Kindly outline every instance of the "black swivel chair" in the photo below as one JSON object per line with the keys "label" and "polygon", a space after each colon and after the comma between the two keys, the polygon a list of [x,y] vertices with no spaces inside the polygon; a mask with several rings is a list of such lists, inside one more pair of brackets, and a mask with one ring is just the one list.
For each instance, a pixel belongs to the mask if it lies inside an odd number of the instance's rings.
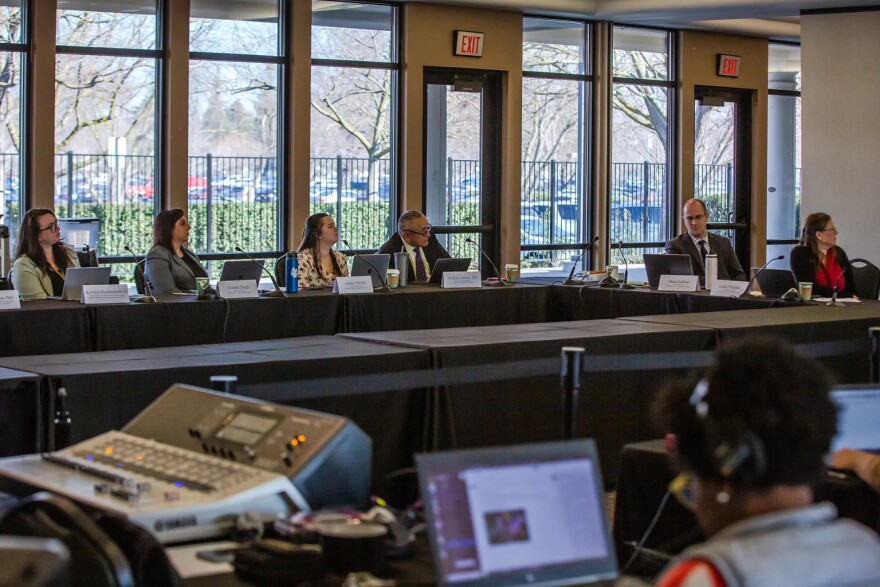
{"label": "black swivel chair", "polygon": [[859,298],[876,300],[880,294],[880,268],[865,259],[857,258],[850,261],[855,282],[853,286],[855,293]]}
{"label": "black swivel chair", "polygon": [[145,294],[145,282],[144,275],[143,271],[145,267],[145,259],[138,262],[134,270],[134,277],[136,288],[137,293],[143,295]]}
{"label": "black swivel chair", "polygon": [[287,257],[286,255],[282,255],[275,261],[274,266],[274,270],[275,278],[279,288],[284,289],[286,286],[286,261]]}
{"label": "black swivel chair", "polygon": [[76,254],[81,267],[97,267],[99,266],[95,249],[89,249],[83,251],[77,250]]}

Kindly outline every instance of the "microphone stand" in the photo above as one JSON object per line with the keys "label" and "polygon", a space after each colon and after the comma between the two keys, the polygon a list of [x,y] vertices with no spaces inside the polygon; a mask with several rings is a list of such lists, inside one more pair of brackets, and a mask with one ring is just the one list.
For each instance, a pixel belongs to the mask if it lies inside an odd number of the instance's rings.
{"label": "microphone stand", "polygon": [[599,240],[599,238],[597,235],[587,246],[583,248],[576,259],[567,279],[563,283],[563,285],[584,285],[584,280],[576,280],[572,279],[578,263],[586,252],[592,248],[593,244]]}
{"label": "microphone stand", "polygon": [[144,295],[139,298],[134,300],[135,303],[156,303],[156,299],[152,294],[149,281],[146,277],[143,269],[137,256],[129,245],[124,245],[124,249],[131,254],[135,261],[135,271],[138,272],[139,270],[144,281]]}
{"label": "microphone stand", "polygon": [[845,304],[841,302],[837,301],[840,280],[844,275],[845,271],[841,268],[841,272],[835,282],[832,292],[832,296],[830,300],[826,304],[826,306],[845,306]]}
{"label": "microphone stand", "polygon": [[510,285],[506,281],[502,280],[500,273],[497,267],[492,260],[484,251],[480,245],[470,237],[465,238],[465,242],[472,244],[476,246],[481,255],[486,259],[494,271],[500,285],[505,286]]}
{"label": "microphone stand", "polygon": [[771,263],[775,261],[784,259],[784,255],[780,255],[768,261],[756,272],[748,282],[746,287],[744,291],[740,297],[745,297],[748,295],[749,289],[752,283],[756,280],[757,276],[767,268]]}
{"label": "microphone stand", "polygon": [[274,291],[262,291],[260,292],[263,297],[276,297],[281,298],[286,297],[285,293],[279,287],[272,273],[268,271],[264,264],[260,264],[257,260],[247,253],[239,246],[235,246],[234,250],[243,254],[250,260],[260,266],[263,271],[268,275],[274,287]]}
{"label": "microphone stand", "polygon": [[633,285],[628,284],[628,262],[624,252],[623,245],[623,241],[621,240],[618,245],[618,249],[625,264],[625,269],[623,281],[620,284],[620,289],[635,289]]}
{"label": "microphone stand", "polygon": [[386,277],[383,277],[382,272],[373,264],[361,255],[354,251],[354,250],[346,239],[341,239],[346,248],[350,250],[355,257],[360,259],[375,271],[382,285],[382,290],[388,292],[392,291],[387,282],[387,271],[386,273]]}

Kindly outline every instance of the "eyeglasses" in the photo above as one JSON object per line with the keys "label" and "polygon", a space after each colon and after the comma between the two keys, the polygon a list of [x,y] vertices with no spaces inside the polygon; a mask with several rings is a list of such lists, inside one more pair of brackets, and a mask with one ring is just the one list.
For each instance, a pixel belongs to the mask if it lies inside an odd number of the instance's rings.
{"label": "eyeglasses", "polygon": [[416,231],[408,229],[404,229],[404,232],[406,232],[414,234],[425,237],[429,235],[433,227],[430,224],[426,226],[424,230],[420,231]]}
{"label": "eyeglasses", "polygon": [[697,479],[689,474],[685,473],[681,473],[670,482],[668,486],[669,491],[677,500],[684,507],[692,511],[695,509],[697,496]]}
{"label": "eyeglasses", "polygon": [[57,222],[53,222],[48,225],[44,228],[40,229],[39,232],[48,231],[54,231],[59,228],[59,226]]}
{"label": "eyeglasses", "polygon": [[832,227],[833,228],[824,228],[816,232],[831,232],[836,235],[840,233],[838,231],[836,228]]}
{"label": "eyeglasses", "polygon": [[699,221],[707,217],[706,216],[705,214],[697,214],[699,215],[689,216],[685,216],[684,219],[688,222]]}

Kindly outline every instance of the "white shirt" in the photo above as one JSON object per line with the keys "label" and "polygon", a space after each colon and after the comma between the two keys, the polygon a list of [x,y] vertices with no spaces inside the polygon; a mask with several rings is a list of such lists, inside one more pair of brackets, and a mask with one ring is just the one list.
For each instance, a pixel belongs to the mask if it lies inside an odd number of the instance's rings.
{"label": "white shirt", "polygon": [[708,231],[703,238],[699,238],[693,237],[689,232],[688,235],[694,243],[698,251],[700,251],[700,241],[704,241],[707,254],[711,254],[711,248],[709,242],[708,235]]}
{"label": "white shirt", "polygon": [[[416,247],[411,245],[403,239],[401,239],[409,257],[413,271],[412,275],[418,280],[417,274],[415,256]],[[430,280],[431,272],[430,266],[425,255],[424,248],[419,247],[420,255],[424,263],[427,279]]]}

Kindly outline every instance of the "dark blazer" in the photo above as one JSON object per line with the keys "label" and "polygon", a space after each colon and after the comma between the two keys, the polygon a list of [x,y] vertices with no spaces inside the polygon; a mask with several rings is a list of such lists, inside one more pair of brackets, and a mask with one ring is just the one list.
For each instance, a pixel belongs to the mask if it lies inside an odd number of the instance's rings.
{"label": "dark blazer", "polygon": [[185,247],[182,248],[183,253],[196,263],[202,271],[194,273],[186,262],[164,246],[158,245],[152,248],[147,255],[145,262],[144,274],[149,283],[154,295],[163,295],[172,293],[176,291],[196,291],[196,277],[208,277],[207,272],[202,265],[197,255]]}
{"label": "dark blazer", "polygon": [[[812,250],[804,245],[796,245],[790,252],[790,268],[799,282],[813,282],[813,296],[824,297],[830,297],[833,293],[833,286],[823,286],[816,283],[816,273],[811,263]],[[845,288],[838,291],[838,297],[852,297],[855,293],[855,283],[851,265],[845,252],[839,247],[835,247],[835,257],[837,262],[844,270]]]}
{"label": "dark blazer", "polygon": [[[711,233],[707,233],[707,238],[711,254],[717,255],[718,261],[718,279],[746,281],[747,277],[734,251],[730,240],[725,237]],[[688,233],[684,233],[665,243],[665,250],[667,254],[686,254],[691,257],[694,273],[699,276],[701,285],[705,280],[705,270],[700,252],[698,248]]]}
{"label": "dark blazer", "polygon": [[[423,248],[427,260],[431,270],[432,270],[437,259],[444,258],[451,258],[451,256],[439,242],[434,234],[431,234],[427,246]],[[393,266],[394,260],[394,254],[405,250],[403,241],[399,233],[395,232],[376,252],[380,254],[392,254],[390,266]],[[415,282],[415,270],[411,261],[407,266],[408,271],[407,276],[407,283]]]}

